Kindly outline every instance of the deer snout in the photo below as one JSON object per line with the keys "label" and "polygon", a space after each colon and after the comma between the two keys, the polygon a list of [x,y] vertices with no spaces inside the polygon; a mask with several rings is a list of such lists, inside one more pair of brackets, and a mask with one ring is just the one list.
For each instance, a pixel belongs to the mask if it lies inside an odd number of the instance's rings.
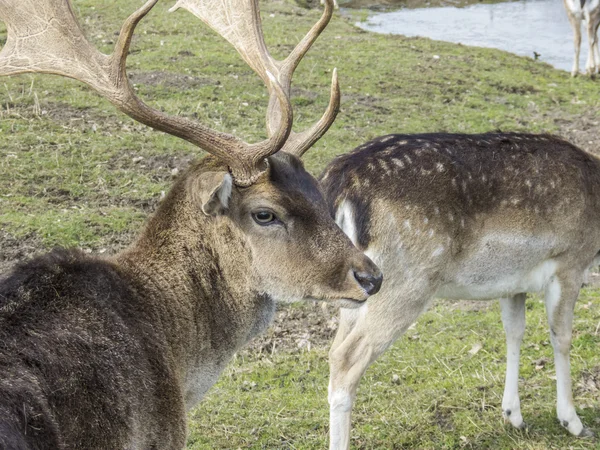
{"label": "deer snout", "polygon": [[353,269],[354,278],[358,284],[364,291],[369,296],[376,294],[380,290],[383,280],[383,275],[380,269],[374,262],[361,252],[359,252],[360,260],[355,262]]}
{"label": "deer snout", "polygon": [[375,266],[375,270],[371,272],[359,271],[354,271],[354,277],[361,287],[365,290],[368,295],[373,295],[377,293],[380,289],[383,281],[383,276],[380,270]]}

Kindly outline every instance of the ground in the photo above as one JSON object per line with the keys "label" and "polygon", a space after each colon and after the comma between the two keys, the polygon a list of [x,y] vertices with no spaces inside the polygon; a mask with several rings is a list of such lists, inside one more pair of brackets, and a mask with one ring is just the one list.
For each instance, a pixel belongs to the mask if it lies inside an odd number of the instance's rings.
{"label": "ground", "polygon": [[[340,116],[330,131],[304,158],[308,168],[317,175],[333,157],[379,135],[395,132],[450,132],[521,131],[557,133],[592,153],[599,153],[600,83],[584,77],[576,79],[541,62],[499,51],[398,36],[377,36],[352,27],[352,21],[337,14],[297,71],[293,91],[298,130],[315,121],[326,107],[331,69],[338,67],[343,95]],[[87,251],[110,255],[129,244],[180,172],[201,153],[190,145],[133,122],[77,82],[54,77],[25,75],[3,80],[0,104],[0,274],[17,262],[55,246],[77,246]],[[515,431],[502,426],[500,407],[504,366],[504,347],[497,303],[439,303],[369,370],[362,383],[354,414],[353,446],[360,448],[597,448],[599,442],[571,439],[555,421],[553,367],[542,303],[534,297],[528,303],[528,330],[523,355],[522,400],[529,431]],[[272,327],[237,356],[208,397],[191,415],[189,448],[324,448],[327,437],[327,347],[337,327],[337,311],[334,305],[313,304],[282,306]],[[185,11],[166,15],[167,4],[160,4],[140,26],[129,60],[129,73],[141,97],[162,110],[195,118],[210,126],[255,141],[264,138],[265,88],[236,53]],[[576,403],[585,423],[600,432],[600,354],[600,304],[597,287],[586,288],[576,309],[573,370]],[[285,56],[319,15],[319,9],[306,9],[286,0],[276,0],[261,4],[267,43],[277,57]],[[110,52],[120,23],[138,4],[132,0],[75,0],[75,5],[89,38],[105,52]]]}

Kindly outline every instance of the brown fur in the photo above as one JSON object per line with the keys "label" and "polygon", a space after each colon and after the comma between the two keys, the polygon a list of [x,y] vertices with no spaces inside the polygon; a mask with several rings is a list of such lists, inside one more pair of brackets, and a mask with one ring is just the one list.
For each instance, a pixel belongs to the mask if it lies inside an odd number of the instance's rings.
{"label": "brown fur", "polygon": [[[236,350],[267,326],[273,314],[275,300],[308,298],[323,299],[344,298],[359,304],[369,296],[354,277],[355,270],[379,276],[378,268],[355,248],[331,220],[317,182],[304,169],[299,159],[282,153],[270,158],[270,170],[255,184],[246,188],[233,187],[230,200],[215,216],[202,213],[203,201],[216,189],[203,181],[227,177],[227,168],[210,156],[195,164],[180,178],[149,222],[137,242],[122,253],[108,259],[93,258],[74,251],[56,251],[17,267],[0,284],[0,448],[20,449],[103,448],[176,449],[185,446],[185,414],[209,389]],[[272,208],[285,225],[265,228],[255,224],[250,214],[257,206]]]}
{"label": "brown fur", "polygon": [[[360,248],[364,250],[370,246],[371,213],[375,200],[396,204],[399,200],[416,208],[401,215],[403,219],[421,215],[426,216],[432,221],[431,225],[458,237],[463,229],[472,229],[469,223],[461,224],[461,218],[468,222],[476,219],[478,215],[514,206],[534,214],[537,221],[546,221],[550,215],[571,222],[570,214],[577,203],[585,214],[598,214],[597,206],[600,201],[600,175],[596,158],[562,139],[548,135],[532,135],[512,133],[493,133],[478,135],[468,135],[435,133],[419,135],[390,135],[379,138],[335,159],[328,167],[322,176],[323,187],[333,212],[345,198],[356,204]],[[584,209],[591,200],[594,208]],[[449,214],[457,219],[451,221]]]}

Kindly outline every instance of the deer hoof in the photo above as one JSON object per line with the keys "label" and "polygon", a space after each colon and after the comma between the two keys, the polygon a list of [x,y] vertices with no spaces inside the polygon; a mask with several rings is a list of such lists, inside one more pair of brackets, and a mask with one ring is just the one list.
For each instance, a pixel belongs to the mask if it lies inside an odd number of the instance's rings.
{"label": "deer hoof", "polygon": [[[503,416],[505,425],[510,425],[517,429],[523,430],[527,428],[528,428],[526,422],[521,419],[520,423],[517,424],[514,422],[519,420],[519,418],[514,415],[510,409],[508,409],[503,411]],[[511,420],[511,415],[513,416],[513,420]]]}
{"label": "deer hoof", "polygon": [[589,438],[587,439],[595,437],[595,433],[591,430],[588,428],[586,428],[584,427],[577,437],[581,438],[585,438],[583,439]]}

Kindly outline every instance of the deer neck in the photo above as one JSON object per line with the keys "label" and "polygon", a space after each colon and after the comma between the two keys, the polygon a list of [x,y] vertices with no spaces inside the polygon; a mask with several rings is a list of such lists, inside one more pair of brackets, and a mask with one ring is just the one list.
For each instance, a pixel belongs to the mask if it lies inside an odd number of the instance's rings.
{"label": "deer neck", "polygon": [[249,340],[268,326],[274,313],[274,302],[256,289],[258,281],[253,273],[251,252],[241,232],[225,218],[195,217],[187,222],[172,223],[168,228],[163,226],[166,222],[158,223],[150,222],[146,230],[134,245],[116,257],[117,262],[145,293],[139,297],[146,299],[164,338],[166,346],[176,364],[176,368],[186,388],[186,402],[193,405],[204,392],[204,386],[197,386],[194,380],[206,381],[206,371],[217,376],[234,353]]}

